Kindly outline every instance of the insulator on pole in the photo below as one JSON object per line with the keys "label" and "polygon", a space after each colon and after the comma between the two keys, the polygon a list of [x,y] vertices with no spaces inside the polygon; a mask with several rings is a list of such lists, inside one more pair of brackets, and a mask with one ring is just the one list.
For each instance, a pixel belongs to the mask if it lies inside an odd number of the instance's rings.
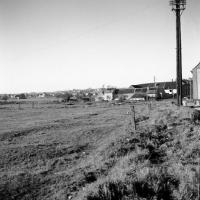
{"label": "insulator on pole", "polygon": [[[170,0],[169,4],[170,4],[171,7],[172,5],[172,10],[177,10],[177,9],[181,10],[185,10],[186,6],[186,0]],[[178,9],[177,7],[178,5]]]}

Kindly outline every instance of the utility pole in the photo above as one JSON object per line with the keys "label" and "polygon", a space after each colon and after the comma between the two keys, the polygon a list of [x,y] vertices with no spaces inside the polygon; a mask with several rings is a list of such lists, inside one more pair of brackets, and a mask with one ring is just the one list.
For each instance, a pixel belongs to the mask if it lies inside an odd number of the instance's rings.
{"label": "utility pole", "polygon": [[192,85],[192,78],[189,78],[190,88],[190,99],[191,101],[193,96]]}
{"label": "utility pole", "polygon": [[182,53],[181,36],[181,16],[183,11],[185,10],[186,6],[186,0],[171,0],[170,3],[170,4],[172,7],[172,11],[175,11],[176,15],[176,72],[177,76],[176,78],[177,96],[177,105],[182,105]]}

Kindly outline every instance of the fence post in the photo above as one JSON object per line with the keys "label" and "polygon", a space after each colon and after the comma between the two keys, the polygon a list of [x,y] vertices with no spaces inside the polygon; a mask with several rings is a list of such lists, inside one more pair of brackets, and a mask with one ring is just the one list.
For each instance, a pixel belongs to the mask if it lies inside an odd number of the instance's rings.
{"label": "fence post", "polygon": [[[198,187],[198,199],[200,199],[200,160],[198,160],[198,176],[197,181],[198,179],[198,185],[197,183]],[[200,154],[198,155],[200,156]],[[200,158],[200,157],[199,157],[199,158]]]}
{"label": "fence post", "polygon": [[18,109],[20,110],[21,109],[21,105],[19,101],[18,103]]}
{"label": "fence post", "polygon": [[135,108],[132,104],[131,107],[131,114],[133,127],[134,131],[136,130],[136,126],[135,113]]}
{"label": "fence post", "polygon": [[151,102],[148,103],[148,108],[149,114],[150,116],[151,108]]}

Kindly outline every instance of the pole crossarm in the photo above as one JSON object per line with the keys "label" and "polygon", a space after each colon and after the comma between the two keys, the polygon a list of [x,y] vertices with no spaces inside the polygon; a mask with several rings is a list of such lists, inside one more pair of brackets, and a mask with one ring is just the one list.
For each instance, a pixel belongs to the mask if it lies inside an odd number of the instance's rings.
{"label": "pole crossarm", "polygon": [[171,5],[169,6],[173,6],[172,7],[173,12],[175,10],[185,10],[186,6],[186,0],[170,0],[169,4]]}

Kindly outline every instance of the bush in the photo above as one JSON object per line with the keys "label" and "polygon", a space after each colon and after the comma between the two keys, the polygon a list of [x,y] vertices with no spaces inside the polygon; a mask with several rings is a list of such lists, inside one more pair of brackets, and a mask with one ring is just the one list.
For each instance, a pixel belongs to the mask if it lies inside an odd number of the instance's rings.
{"label": "bush", "polygon": [[21,94],[19,94],[14,97],[21,99],[26,99],[26,95],[23,93]]}
{"label": "bush", "polygon": [[57,98],[61,98],[62,100],[62,102],[68,102],[72,96],[72,94],[67,92],[63,94],[57,94],[56,96]]}
{"label": "bush", "polygon": [[2,98],[2,100],[7,101],[9,97],[6,95],[5,94]]}
{"label": "bush", "polygon": [[200,110],[194,110],[192,114],[191,115],[191,120],[194,124],[195,123],[200,121]]}
{"label": "bush", "polygon": [[40,180],[36,177],[34,175],[27,173],[21,173],[21,174],[11,177],[7,177],[7,180],[2,180],[1,178],[0,189],[0,199],[5,200],[16,199],[14,200],[36,199],[40,186],[39,187]]}

